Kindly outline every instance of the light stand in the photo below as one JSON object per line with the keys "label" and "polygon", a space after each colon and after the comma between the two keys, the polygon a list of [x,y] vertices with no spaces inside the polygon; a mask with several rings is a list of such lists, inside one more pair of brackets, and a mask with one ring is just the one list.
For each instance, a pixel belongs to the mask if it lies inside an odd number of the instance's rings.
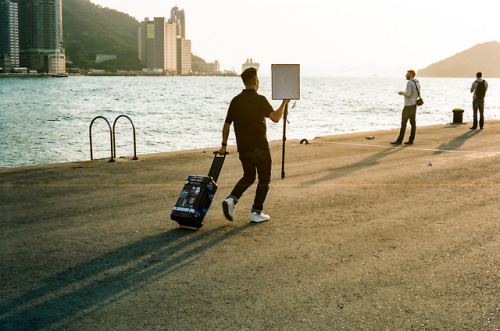
{"label": "light stand", "polygon": [[284,111],[283,118],[284,122],[283,123],[283,137],[282,156],[282,164],[281,179],[283,180],[285,177],[285,169],[284,171],[285,165],[285,154],[286,134],[286,129],[288,110],[288,104],[287,104]]}

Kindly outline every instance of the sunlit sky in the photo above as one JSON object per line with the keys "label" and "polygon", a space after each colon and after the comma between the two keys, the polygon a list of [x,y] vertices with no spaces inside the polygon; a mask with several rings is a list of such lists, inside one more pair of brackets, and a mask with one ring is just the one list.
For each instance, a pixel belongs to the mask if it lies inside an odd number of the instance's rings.
{"label": "sunlit sky", "polygon": [[170,17],[170,10],[174,5],[186,11],[186,38],[192,40],[192,52],[209,62],[219,61],[222,69],[234,69],[240,73],[242,64],[248,57],[261,64],[261,73],[268,73],[272,63],[301,63],[301,73],[305,75],[379,75],[395,76],[410,68],[417,70],[460,52],[477,44],[493,40],[500,41],[500,0],[459,1],[453,0],[353,0],[346,1],[328,0],[258,0],[248,1],[226,0],[179,0],[175,1],[161,0],[90,0],[96,4],[124,12],[140,21],[147,17]]}

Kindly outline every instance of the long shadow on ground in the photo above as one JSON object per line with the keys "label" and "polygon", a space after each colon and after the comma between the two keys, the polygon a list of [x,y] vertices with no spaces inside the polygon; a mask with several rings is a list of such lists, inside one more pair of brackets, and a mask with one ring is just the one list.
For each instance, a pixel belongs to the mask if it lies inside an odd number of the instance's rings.
{"label": "long shadow on ground", "polygon": [[480,132],[480,130],[471,130],[461,135],[446,143],[441,144],[438,148],[438,151],[434,152],[434,154],[440,154],[449,151],[455,150],[461,147],[466,141],[474,136]]}
{"label": "long shadow on ground", "polygon": [[307,185],[317,184],[326,181],[348,175],[355,172],[378,164],[380,160],[388,156],[400,151],[406,147],[390,147],[379,152],[352,164],[346,166],[330,169],[329,168],[330,173],[321,178],[312,180],[304,183]]}
{"label": "long shadow on ground", "polygon": [[[37,290],[22,295],[0,305],[0,330],[39,330],[80,314],[86,310],[96,310],[119,298],[165,275],[165,272],[172,273],[192,263],[198,255],[227,239],[244,231],[250,224],[223,233],[219,233],[226,227],[220,227],[206,231],[194,233],[190,230],[179,228],[134,242],[97,258],[68,269],[45,280],[46,285]],[[123,268],[117,272],[113,268]]]}

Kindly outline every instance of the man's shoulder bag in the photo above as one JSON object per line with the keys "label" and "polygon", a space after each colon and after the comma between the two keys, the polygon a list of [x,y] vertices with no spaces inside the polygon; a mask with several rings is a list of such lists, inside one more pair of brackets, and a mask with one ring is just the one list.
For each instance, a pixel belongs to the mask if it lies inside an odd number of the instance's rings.
{"label": "man's shoulder bag", "polygon": [[424,103],[423,99],[421,98],[419,90],[418,85],[415,81],[412,80],[414,83],[416,87],[418,95],[418,99],[416,101],[416,105],[418,106],[422,106]]}

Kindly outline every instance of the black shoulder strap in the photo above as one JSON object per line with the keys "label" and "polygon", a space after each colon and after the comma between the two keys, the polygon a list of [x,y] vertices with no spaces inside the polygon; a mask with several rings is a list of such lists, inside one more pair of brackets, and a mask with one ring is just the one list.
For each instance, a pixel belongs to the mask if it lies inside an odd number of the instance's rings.
{"label": "black shoulder strap", "polygon": [[419,90],[418,85],[412,78],[412,82],[415,84],[419,98],[420,98],[420,94]]}

